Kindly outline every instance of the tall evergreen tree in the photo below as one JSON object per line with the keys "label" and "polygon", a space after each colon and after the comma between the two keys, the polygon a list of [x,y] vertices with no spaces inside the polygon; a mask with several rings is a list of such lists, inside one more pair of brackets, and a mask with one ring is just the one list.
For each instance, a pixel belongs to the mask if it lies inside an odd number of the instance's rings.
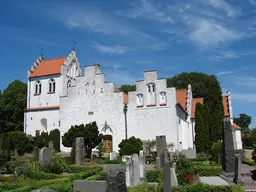
{"label": "tall evergreen tree", "polygon": [[201,152],[208,153],[211,147],[212,143],[210,139],[209,138],[209,125],[207,120],[208,114],[208,112],[205,106],[200,103],[197,103],[196,108],[196,110],[195,115],[196,113],[195,120],[196,121],[195,128],[195,134],[196,132],[195,139],[195,144],[197,151],[197,152]]}
{"label": "tall evergreen tree", "polygon": [[200,97],[204,97],[204,104],[211,115],[207,116],[209,117],[203,117],[207,120],[209,127],[209,139],[213,142],[215,142],[222,138],[222,134],[221,130],[222,126],[222,121],[224,117],[224,112],[222,100],[222,94],[220,84],[217,79],[215,75],[209,75],[202,73],[194,72],[190,72],[192,73],[182,73],[175,76],[171,78],[167,79],[167,86],[170,87],[176,87],[176,89],[182,89],[187,88],[187,87],[190,83],[192,86],[193,98]]}

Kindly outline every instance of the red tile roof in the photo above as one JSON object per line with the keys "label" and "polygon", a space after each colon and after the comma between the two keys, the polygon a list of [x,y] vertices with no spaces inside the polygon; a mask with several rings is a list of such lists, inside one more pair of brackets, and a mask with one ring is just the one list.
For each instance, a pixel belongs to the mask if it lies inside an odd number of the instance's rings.
{"label": "red tile roof", "polygon": [[192,101],[192,111],[191,118],[195,118],[196,104],[199,103],[204,104],[204,98],[193,98]]}
{"label": "red tile roof", "polygon": [[60,57],[62,58],[57,58],[45,60],[43,60],[35,70],[31,71],[32,72],[30,76],[31,77],[37,77],[51,75],[56,75],[61,73],[61,66],[64,62],[66,58],[67,57]]}
{"label": "red tile roof", "polygon": [[48,106],[44,107],[40,107],[30,108],[26,108],[25,111],[32,111],[45,110],[55,109],[59,109],[59,106]]}
{"label": "red tile roof", "polygon": [[238,129],[242,128],[241,127],[234,123],[232,124],[233,128]]}
{"label": "red tile roof", "polygon": [[[179,103],[185,111],[187,108],[187,90],[185,89],[179,89],[181,90],[176,90],[176,97],[177,103]],[[223,96],[222,99],[223,104],[224,108],[224,115],[225,117],[229,117],[230,116],[229,109],[228,96]],[[191,118],[195,118],[196,103],[197,104],[199,102],[203,104],[204,100],[204,98],[193,98],[192,101],[192,111]]]}

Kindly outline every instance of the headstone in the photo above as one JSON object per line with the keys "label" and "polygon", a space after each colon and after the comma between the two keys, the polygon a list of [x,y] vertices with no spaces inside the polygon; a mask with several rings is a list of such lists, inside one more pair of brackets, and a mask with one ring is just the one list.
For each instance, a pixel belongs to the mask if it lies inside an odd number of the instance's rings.
{"label": "headstone", "polygon": [[176,169],[176,163],[175,161],[172,165],[172,169],[173,167],[175,171]]}
{"label": "headstone", "polygon": [[108,174],[107,181],[107,192],[127,192],[126,180],[125,173],[121,171],[117,172],[119,173],[113,174],[113,171],[112,174]]}
{"label": "headstone", "polygon": [[127,156],[126,165],[126,185],[129,187],[137,185],[140,181],[140,171],[139,158],[137,154],[133,154],[132,156]]}
{"label": "headstone", "polygon": [[50,150],[51,149],[49,149],[45,147],[44,147],[40,150],[39,157],[39,162],[42,164],[46,164],[51,162],[52,158],[52,154]]}
{"label": "headstone", "polygon": [[170,167],[170,163],[168,158],[165,158],[164,165],[164,179],[163,188],[163,192],[171,192],[171,182]]}
{"label": "headstone", "polygon": [[156,168],[157,170],[161,169],[161,166],[160,157],[156,157]]}
{"label": "headstone", "polygon": [[156,141],[157,157],[161,158],[160,159],[160,167],[163,168],[164,166],[164,162],[166,157],[168,157],[168,156],[167,152],[168,153],[166,141],[166,136],[162,135],[160,136],[156,136]]}
{"label": "headstone", "polygon": [[48,146],[51,151],[53,151],[54,150],[53,141],[49,141],[49,142]]}
{"label": "headstone", "polygon": [[75,152],[75,164],[77,165],[81,165],[83,161],[84,155],[84,138],[82,137],[78,137],[77,139],[76,137]]}
{"label": "headstone", "polygon": [[223,170],[227,173],[234,173],[235,161],[234,153],[234,149],[233,136],[231,123],[229,119],[224,119],[223,122],[222,130],[223,132],[223,161],[222,166]]}
{"label": "headstone", "polygon": [[113,150],[110,154],[110,160],[112,160],[116,159],[117,155],[118,154],[114,151]]}
{"label": "headstone", "polygon": [[178,182],[176,172],[174,168],[170,168],[171,183],[172,188],[173,186],[177,186],[178,184]]}
{"label": "headstone", "polygon": [[34,157],[38,158],[39,157],[40,149],[38,147],[34,147],[33,152],[32,152]]}
{"label": "headstone", "polygon": [[104,166],[104,169],[107,170],[109,175],[115,176],[120,172],[126,173],[124,172],[126,172],[126,168],[125,165],[119,164],[108,164]]}
{"label": "headstone", "polygon": [[15,157],[18,157],[18,152],[16,148],[15,151]]}
{"label": "headstone", "polygon": [[220,165],[221,165],[221,154],[219,153],[217,153],[217,164]]}
{"label": "headstone", "polygon": [[140,181],[144,182],[146,179],[146,158],[145,154],[143,150],[142,149],[139,153],[139,157],[140,169]]}
{"label": "headstone", "polygon": [[242,167],[241,162],[241,157],[240,155],[236,155],[235,158],[235,172],[234,183],[238,184],[243,185],[243,183],[241,173],[241,165]]}
{"label": "headstone", "polygon": [[79,192],[106,192],[107,190],[107,182],[105,181],[94,181],[78,180],[74,180],[73,183],[73,190]]}

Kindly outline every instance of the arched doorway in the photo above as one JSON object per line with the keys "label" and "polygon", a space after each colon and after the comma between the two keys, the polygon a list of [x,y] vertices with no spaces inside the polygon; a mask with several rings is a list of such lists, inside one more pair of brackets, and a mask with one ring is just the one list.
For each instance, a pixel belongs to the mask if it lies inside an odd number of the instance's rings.
{"label": "arched doorway", "polygon": [[103,140],[105,149],[105,153],[111,153],[113,149],[112,145],[113,137],[113,132],[109,125],[108,125],[106,120],[104,126],[101,130],[101,134],[103,135]]}
{"label": "arched doorway", "polygon": [[111,153],[113,149],[112,146],[112,135],[104,135],[103,138],[105,150],[105,153]]}

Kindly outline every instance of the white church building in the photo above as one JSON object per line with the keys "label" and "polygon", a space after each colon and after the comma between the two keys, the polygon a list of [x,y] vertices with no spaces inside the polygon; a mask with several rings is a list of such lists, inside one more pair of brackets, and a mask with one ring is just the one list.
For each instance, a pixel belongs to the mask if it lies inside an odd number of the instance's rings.
{"label": "white church building", "polygon": [[[75,51],[71,51],[69,55],[65,57],[50,59],[45,60],[43,57],[39,57],[34,63],[28,73],[27,105],[24,116],[24,130],[26,134],[34,136],[43,132],[49,132],[54,129],[58,128],[62,136],[73,125],[85,124],[96,121],[100,132],[105,135],[104,138],[106,152],[118,151],[118,145],[126,135],[126,129],[128,138],[134,136],[143,140],[154,139],[158,135],[166,135],[167,142],[174,144],[174,149],[181,151],[191,148],[195,148],[194,143],[195,133],[194,129],[195,107],[198,102],[203,103],[203,98],[193,98],[192,93],[192,88],[189,84],[187,89],[177,90],[175,87],[167,88],[167,79],[158,78],[158,72],[153,70],[144,72],[144,79],[136,81],[136,91],[127,93],[122,92],[116,88],[114,82],[106,82],[106,75],[100,71],[100,65],[96,64],[91,66],[87,66],[82,70]],[[229,91],[227,96],[223,96],[223,101],[225,117],[230,118],[233,128],[234,143],[235,149],[242,149],[241,136],[241,129],[233,121],[231,94]],[[61,151],[69,151],[72,150],[61,145]]]}

